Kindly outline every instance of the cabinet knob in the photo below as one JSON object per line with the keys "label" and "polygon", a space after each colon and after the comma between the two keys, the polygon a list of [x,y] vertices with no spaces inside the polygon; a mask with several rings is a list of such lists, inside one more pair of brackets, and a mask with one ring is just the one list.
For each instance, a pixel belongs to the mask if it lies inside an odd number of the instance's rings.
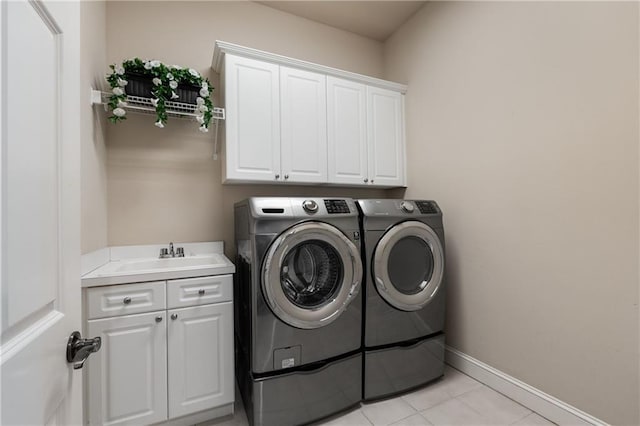
{"label": "cabinet knob", "polygon": [[374,180],[372,178],[371,181],[372,185],[374,182]]}
{"label": "cabinet knob", "polygon": [[285,174],[284,177],[285,180],[289,178],[289,175],[287,174]]}
{"label": "cabinet knob", "polygon": [[174,313],[172,315],[171,313],[171,318],[172,320],[176,320],[178,318],[178,314]]}
{"label": "cabinet knob", "polygon": [[158,323],[162,321],[163,319],[163,317],[161,316],[156,316],[155,319],[156,322]]}
{"label": "cabinet knob", "polygon": [[131,297],[126,297],[123,299],[123,303],[126,305],[130,304],[132,300]]}
{"label": "cabinet knob", "polygon": [[205,290],[204,289],[200,289],[198,292],[198,294],[202,296],[203,295],[205,294]]}
{"label": "cabinet knob", "polygon": [[280,177],[280,175],[278,174],[277,175],[276,173],[275,178],[277,181]]}
{"label": "cabinet knob", "polygon": [[368,178],[364,178],[364,182],[367,183],[368,182]]}

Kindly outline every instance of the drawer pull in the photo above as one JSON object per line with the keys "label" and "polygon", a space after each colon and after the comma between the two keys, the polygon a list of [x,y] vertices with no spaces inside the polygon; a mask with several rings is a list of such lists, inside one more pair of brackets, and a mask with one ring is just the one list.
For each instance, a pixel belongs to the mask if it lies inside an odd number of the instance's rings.
{"label": "drawer pull", "polygon": [[198,292],[199,295],[201,296],[205,294],[205,290],[204,289],[200,289]]}
{"label": "drawer pull", "polygon": [[126,297],[123,299],[123,303],[126,305],[130,304],[132,300],[131,297]]}
{"label": "drawer pull", "polygon": [[156,322],[158,323],[162,321],[163,319],[163,317],[161,316],[156,316],[155,319]]}
{"label": "drawer pull", "polygon": [[179,316],[175,313],[173,313],[172,315],[171,313],[171,318],[172,320],[176,320],[178,317]]}

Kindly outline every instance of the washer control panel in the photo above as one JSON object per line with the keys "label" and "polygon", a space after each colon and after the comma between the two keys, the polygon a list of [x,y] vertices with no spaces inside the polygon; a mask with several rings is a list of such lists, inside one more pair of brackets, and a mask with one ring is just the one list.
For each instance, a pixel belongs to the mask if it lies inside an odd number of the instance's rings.
{"label": "washer control panel", "polygon": [[351,212],[348,205],[346,200],[323,200],[328,213],[330,214],[349,213]]}
{"label": "washer control panel", "polygon": [[302,205],[304,210],[309,213],[316,213],[318,210],[318,204],[313,200],[305,200]]}

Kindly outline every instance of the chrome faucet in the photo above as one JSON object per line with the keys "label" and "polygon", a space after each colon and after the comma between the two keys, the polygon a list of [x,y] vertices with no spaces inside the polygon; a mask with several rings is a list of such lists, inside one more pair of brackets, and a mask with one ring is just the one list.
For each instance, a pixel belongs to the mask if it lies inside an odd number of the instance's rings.
{"label": "chrome faucet", "polygon": [[184,257],[184,251],[183,247],[176,247],[174,252],[174,247],[173,242],[169,242],[169,248],[161,248],[159,258],[165,258]]}

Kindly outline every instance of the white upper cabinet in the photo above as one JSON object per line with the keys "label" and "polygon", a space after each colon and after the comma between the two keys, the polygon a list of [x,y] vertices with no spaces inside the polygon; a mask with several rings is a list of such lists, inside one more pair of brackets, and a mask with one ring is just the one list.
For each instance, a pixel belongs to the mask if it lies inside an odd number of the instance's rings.
{"label": "white upper cabinet", "polygon": [[223,181],[228,182],[261,182],[391,187],[405,186],[404,94],[407,89],[404,85],[223,42],[216,41],[212,68],[221,73],[221,82],[226,111],[226,157],[223,164]]}
{"label": "white upper cabinet", "polygon": [[224,72],[224,92],[226,117],[226,179],[237,180],[272,181],[279,179],[280,169],[280,89],[279,66],[261,61],[226,54]]}
{"label": "white upper cabinet", "polygon": [[327,182],[327,107],[326,76],[322,74],[281,66],[280,71],[281,144],[281,156],[282,176],[285,181],[292,182]]}
{"label": "white upper cabinet", "polygon": [[367,135],[366,122],[366,88],[364,84],[334,77],[327,76],[327,94],[328,104],[327,113],[328,135],[328,180],[330,183],[359,185],[368,183]]}
{"label": "white upper cabinet", "polygon": [[371,184],[387,186],[403,186],[405,181],[404,126],[404,96],[397,92],[375,87],[367,87],[367,107],[368,113],[367,117],[368,149],[368,177]]}

